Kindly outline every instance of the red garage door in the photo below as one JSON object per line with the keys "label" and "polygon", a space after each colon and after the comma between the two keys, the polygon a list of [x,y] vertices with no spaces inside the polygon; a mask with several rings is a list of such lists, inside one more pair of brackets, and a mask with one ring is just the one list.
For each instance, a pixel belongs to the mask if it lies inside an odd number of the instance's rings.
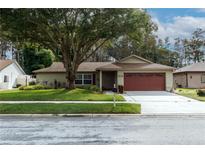
{"label": "red garage door", "polygon": [[124,76],[124,90],[127,91],[157,91],[161,91],[165,90],[165,74],[163,73],[125,73]]}

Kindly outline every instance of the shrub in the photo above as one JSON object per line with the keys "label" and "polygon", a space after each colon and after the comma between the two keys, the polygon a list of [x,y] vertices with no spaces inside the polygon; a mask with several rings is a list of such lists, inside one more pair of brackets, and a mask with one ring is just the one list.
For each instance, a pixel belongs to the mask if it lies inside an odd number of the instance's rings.
{"label": "shrub", "polygon": [[36,90],[47,89],[51,89],[51,87],[43,85],[39,85],[38,83],[38,85],[24,86],[19,87],[19,90]]}
{"label": "shrub", "polygon": [[36,82],[35,81],[31,81],[30,80],[29,85],[36,85]]}
{"label": "shrub", "polygon": [[16,84],[17,89],[18,88],[22,86],[21,84]]}
{"label": "shrub", "polygon": [[100,88],[95,85],[92,85],[89,87],[91,91],[99,92],[100,90]]}
{"label": "shrub", "polygon": [[25,90],[23,89],[27,86],[21,86],[17,89],[21,90]]}
{"label": "shrub", "polygon": [[205,89],[198,89],[197,91],[197,95],[200,96],[205,96]]}
{"label": "shrub", "polygon": [[96,92],[99,92],[100,91],[100,87],[99,89],[96,85],[83,85],[85,86],[80,86],[79,88],[88,90]]}

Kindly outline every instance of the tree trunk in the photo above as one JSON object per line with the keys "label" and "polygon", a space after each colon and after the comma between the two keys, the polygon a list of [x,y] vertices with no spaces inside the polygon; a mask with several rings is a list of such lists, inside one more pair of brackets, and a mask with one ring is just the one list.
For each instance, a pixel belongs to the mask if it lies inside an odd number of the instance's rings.
{"label": "tree trunk", "polygon": [[67,80],[66,89],[70,89],[70,90],[75,88],[75,73],[69,70],[70,71],[66,71],[66,76]]}
{"label": "tree trunk", "polygon": [[75,62],[71,62],[68,60],[64,58],[64,61],[63,61],[66,72],[66,81],[67,79],[66,87],[64,88],[69,89],[74,89],[75,87],[75,85],[76,73],[79,65],[73,65],[77,63]]}
{"label": "tree trunk", "polygon": [[64,44],[61,48],[62,56],[63,54],[63,62],[66,72],[66,82],[67,80],[66,86],[65,88],[70,90],[75,88],[75,82],[77,70],[79,66],[80,62],[79,56],[75,55],[76,53],[76,51],[74,52],[75,54],[72,56],[68,54],[70,52],[66,49],[69,49],[69,45],[67,44],[68,40],[67,42],[62,41],[65,42],[62,44]]}

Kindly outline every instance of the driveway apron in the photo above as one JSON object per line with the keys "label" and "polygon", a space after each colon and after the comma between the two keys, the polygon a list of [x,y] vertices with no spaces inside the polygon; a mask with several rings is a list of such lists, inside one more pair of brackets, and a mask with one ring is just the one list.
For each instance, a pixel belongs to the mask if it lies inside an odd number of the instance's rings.
{"label": "driveway apron", "polygon": [[128,91],[124,94],[123,95],[127,102],[128,101],[133,103],[134,102],[141,104],[142,111],[141,109],[142,114],[184,114],[182,113],[189,114],[205,114],[205,102],[201,102],[193,99],[178,95],[173,93],[162,91]]}

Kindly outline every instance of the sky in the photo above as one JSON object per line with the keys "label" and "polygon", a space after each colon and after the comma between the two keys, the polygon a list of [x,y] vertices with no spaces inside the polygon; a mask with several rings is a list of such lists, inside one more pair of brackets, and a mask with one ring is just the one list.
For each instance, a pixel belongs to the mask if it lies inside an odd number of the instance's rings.
{"label": "sky", "polygon": [[179,9],[173,8],[167,8],[151,9],[151,8],[146,11],[151,15],[153,22],[157,24],[158,26],[158,31],[155,33],[159,36],[158,37],[163,39],[167,37],[169,37],[171,42],[175,39],[174,38],[180,37],[181,38],[187,38],[191,37],[192,32],[198,28],[201,28],[205,30],[205,9],[189,9],[183,8]]}

